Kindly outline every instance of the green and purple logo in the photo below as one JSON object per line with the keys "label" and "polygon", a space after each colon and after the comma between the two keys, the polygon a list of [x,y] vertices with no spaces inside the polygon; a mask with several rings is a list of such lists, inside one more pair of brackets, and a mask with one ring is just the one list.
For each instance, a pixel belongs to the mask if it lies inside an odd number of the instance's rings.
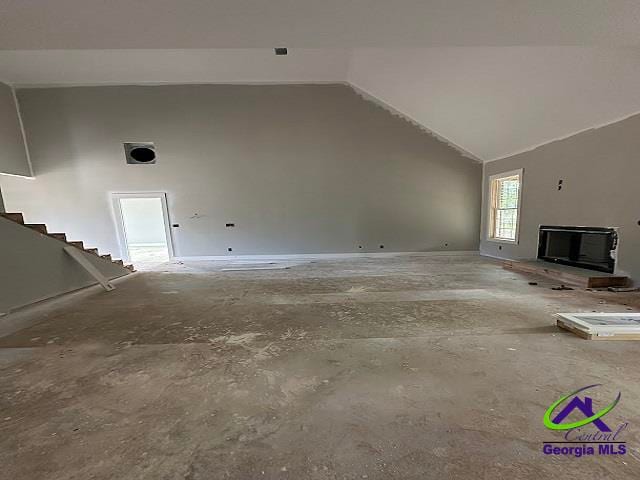
{"label": "green and purple logo", "polygon": [[[581,388],[563,396],[549,406],[544,415],[543,422],[546,428],[553,431],[565,431],[564,440],[560,441],[543,442],[543,453],[547,455],[569,455],[579,457],[587,455],[618,455],[626,453],[626,442],[618,440],[619,436],[627,427],[629,423],[622,423],[614,430],[602,419],[608,414],[619,404],[621,397],[620,391],[613,401],[598,411],[594,411],[594,399],[586,395],[578,395],[583,391],[601,386],[599,383]],[[588,430],[591,425],[596,429]],[[571,420],[567,422],[569,416],[573,416]],[[563,405],[560,411],[555,412]]]}

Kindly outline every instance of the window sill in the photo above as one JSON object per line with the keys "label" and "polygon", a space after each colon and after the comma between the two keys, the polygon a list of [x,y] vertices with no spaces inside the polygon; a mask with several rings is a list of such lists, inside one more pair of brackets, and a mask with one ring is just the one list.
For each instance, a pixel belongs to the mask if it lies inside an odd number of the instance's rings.
{"label": "window sill", "polygon": [[518,245],[518,240],[501,239],[497,238],[487,238],[487,241],[497,243],[514,245]]}

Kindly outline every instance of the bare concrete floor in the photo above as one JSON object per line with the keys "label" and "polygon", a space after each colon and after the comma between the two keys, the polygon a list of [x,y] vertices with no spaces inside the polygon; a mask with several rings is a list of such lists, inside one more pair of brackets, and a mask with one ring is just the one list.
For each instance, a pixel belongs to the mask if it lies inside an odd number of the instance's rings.
{"label": "bare concrete floor", "polygon": [[[553,312],[638,310],[638,295],[551,290],[549,281],[531,287],[526,277],[501,269],[497,262],[473,256],[404,257],[322,261],[273,270],[221,272],[221,265],[205,262],[167,266],[130,277],[109,294],[93,289],[73,298],[0,319],[0,328],[16,330],[0,338],[0,477],[14,480],[59,479],[445,479],[638,478],[640,469],[640,342],[589,342],[555,329]],[[630,422],[624,436],[629,453],[616,456],[555,457],[542,454],[542,441],[560,440],[562,435],[545,429],[541,419],[546,408],[564,393],[599,382],[606,393],[622,391],[621,404],[605,418],[612,425]]]}

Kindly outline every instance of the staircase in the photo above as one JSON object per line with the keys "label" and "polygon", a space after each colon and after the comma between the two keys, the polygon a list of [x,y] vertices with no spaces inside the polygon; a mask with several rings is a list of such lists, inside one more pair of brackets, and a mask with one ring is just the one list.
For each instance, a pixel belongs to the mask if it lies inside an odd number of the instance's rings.
{"label": "staircase", "polygon": [[24,222],[24,218],[22,213],[0,213],[0,217],[10,220],[25,227],[33,230],[41,234],[72,246],[110,262],[122,266],[132,272],[136,272],[133,265],[124,265],[123,261],[118,259],[112,259],[110,254],[100,254],[97,248],[86,248],[82,241],[68,241],[65,233],[49,233],[45,224],[29,224]]}

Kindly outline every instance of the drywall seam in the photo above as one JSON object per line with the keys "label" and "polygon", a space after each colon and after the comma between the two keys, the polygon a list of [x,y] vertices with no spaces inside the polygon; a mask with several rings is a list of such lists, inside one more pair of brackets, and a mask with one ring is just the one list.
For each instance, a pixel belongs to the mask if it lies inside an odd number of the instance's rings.
{"label": "drywall seam", "polygon": [[505,159],[521,154],[529,152],[545,146],[555,142],[562,141],[577,135],[602,128],[628,119],[640,114],[640,110],[636,112],[613,120],[580,130],[576,131],[575,132],[540,143],[493,159],[487,160],[483,163],[488,163]]}
{"label": "drywall seam", "polygon": [[377,258],[391,258],[399,256],[422,256],[426,257],[435,256],[466,255],[479,255],[478,251],[473,250],[471,251],[445,251],[423,252],[391,252],[349,253],[306,254],[285,254],[263,255],[254,255],[190,256],[178,256],[174,257],[174,261],[228,261],[251,260],[295,260],[318,259],[341,259],[364,258],[370,257]]}
{"label": "drywall seam", "polygon": [[10,86],[16,110],[16,112],[21,133],[28,167],[30,173],[30,177],[23,177],[26,178],[33,178],[35,177],[29,149],[24,125],[21,111],[18,98],[17,97],[16,90],[14,86]]}
{"label": "drywall seam", "polygon": [[377,105],[384,109],[393,115],[401,118],[457,151],[462,155],[478,163],[484,163],[484,160],[430,128],[419,122],[412,117],[400,111],[394,107],[368,91],[350,82],[345,82],[346,85],[350,87],[360,96],[364,99]]}

